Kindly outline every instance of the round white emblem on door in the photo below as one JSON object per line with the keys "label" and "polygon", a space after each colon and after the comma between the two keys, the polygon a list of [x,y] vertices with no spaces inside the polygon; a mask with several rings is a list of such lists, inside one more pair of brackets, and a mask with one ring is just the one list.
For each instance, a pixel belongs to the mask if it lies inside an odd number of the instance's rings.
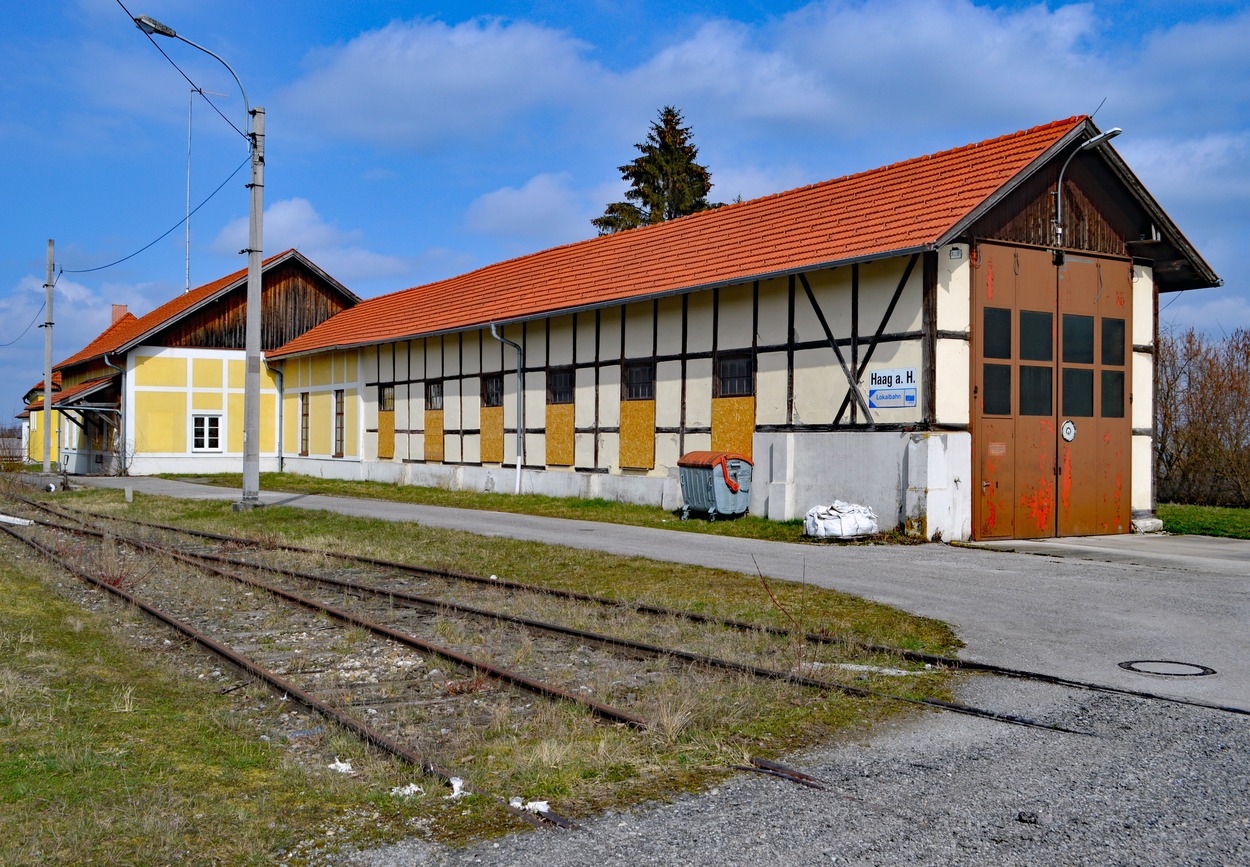
{"label": "round white emblem on door", "polygon": [[1069,419],[1063,422],[1060,431],[1062,437],[1064,441],[1069,442],[1073,441],[1076,435],[1076,427],[1073,421]]}

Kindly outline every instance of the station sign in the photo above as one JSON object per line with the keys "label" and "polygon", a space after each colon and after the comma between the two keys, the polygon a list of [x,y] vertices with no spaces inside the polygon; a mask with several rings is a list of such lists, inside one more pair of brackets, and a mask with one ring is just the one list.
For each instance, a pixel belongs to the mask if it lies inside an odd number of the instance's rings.
{"label": "station sign", "polygon": [[909,409],[917,407],[918,381],[917,370],[913,368],[899,368],[870,371],[869,376],[868,402],[871,409],[891,409],[896,408]]}

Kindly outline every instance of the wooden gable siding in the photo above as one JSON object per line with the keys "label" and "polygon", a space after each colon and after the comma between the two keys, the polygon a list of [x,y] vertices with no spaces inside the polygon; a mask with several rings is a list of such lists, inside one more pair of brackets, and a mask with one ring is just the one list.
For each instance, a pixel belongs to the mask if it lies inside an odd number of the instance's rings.
{"label": "wooden gable siding", "polygon": [[[1072,161],[1064,176],[1063,206],[1064,216],[1064,248],[1123,257],[1129,256],[1128,243],[1149,237],[1152,230],[1149,218],[1129,197],[1123,186],[1096,157],[1081,155]],[[974,237],[1047,248],[1054,247],[1055,190],[1062,161],[1055,161],[1022,184],[975,224],[970,234]]]}
{"label": "wooden gable siding", "polygon": [[[283,345],[350,306],[342,295],[297,265],[288,264],[266,272],[262,291],[262,349],[268,351]],[[246,306],[246,288],[244,284],[189,316],[162,330],[145,343],[167,347],[241,349],[245,347]]]}
{"label": "wooden gable siding", "polygon": [[[66,369],[62,371],[62,388],[68,388],[97,378],[118,374],[117,368],[109,368],[102,360],[97,358],[89,362]],[[42,396],[42,389],[37,396]],[[119,363],[116,358],[113,363]],[[54,391],[54,402],[56,400]]]}

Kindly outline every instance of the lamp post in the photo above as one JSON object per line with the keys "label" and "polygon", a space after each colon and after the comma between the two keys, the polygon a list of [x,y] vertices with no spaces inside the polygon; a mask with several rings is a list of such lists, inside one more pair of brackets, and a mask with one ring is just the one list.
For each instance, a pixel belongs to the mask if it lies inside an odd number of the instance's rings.
{"label": "lamp post", "polygon": [[250,143],[251,167],[249,225],[248,255],[245,339],[245,374],[242,500],[234,505],[235,511],[259,507],[259,444],[261,340],[261,264],[264,173],[264,132],[265,110],[261,107],[251,108],[242,82],[229,64],[214,52],[177,34],[173,29],[145,15],[134,18],[137,27],[150,36],[159,35],[179,40],[213,57],[226,67],[240,88],[249,120],[246,135]]}
{"label": "lamp post", "polygon": [[1064,230],[1062,208],[1063,180],[1067,167],[1075,156],[1080,153],[1097,147],[1122,133],[1121,128],[1116,127],[1099,134],[1084,142],[1073,151],[1065,161],[1060,170],[1056,187],[1056,210],[1053,222],[1056,248],[1054,252],[1055,264],[1062,264],[1063,258],[1063,253],[1062,249],[1064,241],[1063,234]]}

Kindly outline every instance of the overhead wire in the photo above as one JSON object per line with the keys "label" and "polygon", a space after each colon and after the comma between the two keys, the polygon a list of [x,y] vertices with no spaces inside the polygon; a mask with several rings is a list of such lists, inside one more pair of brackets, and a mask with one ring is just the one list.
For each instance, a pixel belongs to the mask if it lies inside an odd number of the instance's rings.
{"label": "overhead wire", "polygon": [[11,341],[4,343],[0,343],[0,348],[11,346],[21,340],[29,331],[45,308],[46,304],[46,299],[37,311],[31,321],[19,335]]}
{"label": "overhead wire", "polygon": [[[104,270],[125,262],[144,252],[186,224],[188,220],[221,191],[251,159],[251,154],[233,170],[229,176],[190,212],[158,237],[134,252],[113,262],[95,267],[79,269],[59,269],[53,282],[54,287],[63,273],[80,274]],[[150,34],[145,34],[151,43],[183,77],[190,85],[232,128],[246,139],[250,140],[249,134],[241,130],[227,117],[205,93],[163,50]],[[119,6],[132,22],[136,19],[121,0],[116,0]]]}
{"label": "overhead wire", "polygon": [[103,270],[122,263],[140,254],[168,236],[186,223],[188,219],[196,213],[205,205],[235,177],[243,167],[249,164],[251,158],[250,155],[239,164],[225,180],[190,212],[157,238],[127,256],[110,263],[92,268],[78,269],[60,269],[57,274],[57,281],[62,273],[76,274],[87,273]]}

